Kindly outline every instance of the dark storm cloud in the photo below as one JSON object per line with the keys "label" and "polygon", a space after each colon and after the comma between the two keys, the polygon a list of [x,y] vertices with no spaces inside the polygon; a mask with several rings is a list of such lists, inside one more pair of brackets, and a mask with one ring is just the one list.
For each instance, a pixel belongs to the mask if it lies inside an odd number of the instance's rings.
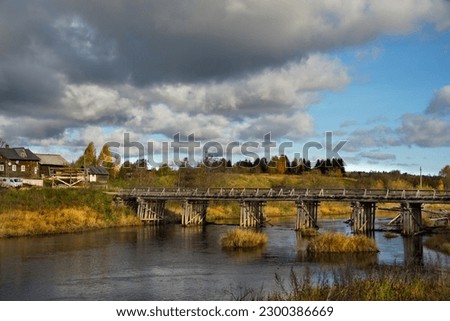
{"label": "dark storm cloud", "polygon": [[[195,0],[163,1],[79,0],[19,1],[7,6],[5,12],[11,11],[18,14],[20,20],[28,21],[25,26],[10,31],[17,37],[29,42],[28,31],[32,33],[34,40],[50,48],[60,63],[59,67],[72,82],[119,82],[130,81],[139,86],[163,82],[196,82],[208,79],[220,79],[238,76],[270,66],[279,66],[292,59],[296,59],[316,51],[325,51],[335,48],[367,41],[384,32],[405,33],[412,29],[411,20],[428,18],[430,9],[405,8],[406,14],[396,18],[376,5],[358,6],[350,3],[340,7],[329,3],[302,1],[284,2],[275,6],[272,1],[258,1],[258,6],[246,1],[209,1]],[[14,15],[5,14],[6,24],[16,24]],[[404,5],[412,6],[412,2]]]}
{"label": "dark storm cloud", "polygon": [[[340,7],[328,2],[288,1],[276,5],[271,1],[258,1],[257,5],[251,2],[234,0],[224,1],[182,0],[173,1],[71,0],[26,1],[16,0],[2,4],[2,27],[6,26],[0,40],[9,55],[17,55],[35,45],[45,49],[52,58],[55,70],[67,77],[69,82],[81,83],[88,82],[100,84],[120,84],[126,82],[139,86],[168,82],[197,82],[214,79],[236,78],[270,66],[280,66],[293,59],[297,60],[313,52],[323,51],[371,40],[382,32],[405,33],[415,28],[410,21],[427,20],[434,11],[427,7],[415,7],[413,0],[405,4],[405,14],[399,17],[392,15],[381,6],[361,2],[361,6],[350,3]],[[439,23],[439,15],[435,20]]]}
{"label": "dark storm cloud", "polygon": [[[305,136],[314,131],[312,118],[306,110],[320,98],[320,91],[341,90],[350,82],[346,66],[326,55],[328,50],[364,43],[384,34],[399,35],[416,31],[420,24],[427,22],[442,30],[449,26],[448,4],[438,1],[405,0],[399,5],[389,0],[346,2],[296,0],[279,2],[270,1],[220,0],[127,1],[123,0],[7,0],[0,3],[0,134],[34,139],[42,137],[63,137],[66,129],[87,129],[88,125],[100,127],[113,126],[158,134],[171,132],[184,121],[190,131],[201,129],[203,137],[211,135],[221,136],[224,130],[244,135],[251,133],[253,125],[263,132],[269,129],[281,135]],[[290,117],[305,125],[302,132],[288,126]],[[29,117],[22,131],[13,126],[19,117]]]}
{"label": "dark storm cloud", "polygon": [[31,60],[24,59],[8,58],[0,62],[0,109],[4,114],[19,115],[48,116],[48,107],[55,104],[60,95],[61,88],[59,80],[53,72],[53,71]]}

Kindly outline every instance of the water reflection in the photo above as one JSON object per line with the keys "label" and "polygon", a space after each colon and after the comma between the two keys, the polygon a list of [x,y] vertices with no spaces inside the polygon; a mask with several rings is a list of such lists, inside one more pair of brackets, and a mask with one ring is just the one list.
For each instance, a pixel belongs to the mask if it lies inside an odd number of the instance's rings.
{"label": "water reflection", "polygon": [[415,236],[403,237],[404,255],[404,259],[405,265],[409,265],[424,266],[423,243],[422,236],[420,235]]}
{"label": "water reflection", "polygon": [[264,254],[267,250],[265,245],[264,247],[251,249],[223,249],[223,252],[228,255],[231,260],[235,263],[240,264],[245,264],[260,261]]}

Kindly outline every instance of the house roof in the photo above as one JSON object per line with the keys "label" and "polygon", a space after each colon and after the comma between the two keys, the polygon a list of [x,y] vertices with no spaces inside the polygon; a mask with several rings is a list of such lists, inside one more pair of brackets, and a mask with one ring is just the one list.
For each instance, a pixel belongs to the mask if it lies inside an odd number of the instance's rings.
{"label": "house roof", "polygon": [[100,166],[89,166],[88,169],[89,174],[94,175],[109,175],[109,173],[104,167]]}
{"label": "house roof", "polygon": [[0,148],[0,155],[4,158],[10,160],[15,160],[34,161],[39,161],[40,159],[37,155],[30,151],[30,150],[23,147],[16,147],[14,148]]}
{"label": "house roof", "polygon": [[60,155],[58,154],[36,154],[40,159],[40,163],[41,165],[52,166],[65,166],[69,165],[69,162]]}

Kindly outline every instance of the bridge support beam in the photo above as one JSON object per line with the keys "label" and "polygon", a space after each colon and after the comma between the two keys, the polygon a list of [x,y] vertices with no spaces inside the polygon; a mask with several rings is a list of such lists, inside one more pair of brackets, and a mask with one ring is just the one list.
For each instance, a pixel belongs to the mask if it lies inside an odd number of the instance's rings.
{"label": "bridge support beam", "polygon": [[151,222],[157,224],[163,222],[165,218],[165,200],[156,200],[154,199],[148,200],[141,198],[137,198],[137,215],[141,221],[147,222]]}
{"label": "bridge support beam", "polygon": [[250,201],[246,200],[240,202],[240,227],[261,227],[265,225],[266,218],[263,209],[265,205],[266,201]]}
{"label": "bridge support beam", "polygon": [[353,233],[364,233],[366,234],[375,230],[375,224],[376,202],[355,202],[351,204],[353,209],[352,211]]}
{"label": "bridge support beam", "polygon": [[401,209],[402,225],[403,223],[402,230],[402,234],[408,236],[413,235],[421,231],[422,227],[422,203],[413,203],[405,202],[401,204]]}
{"label": "bridge support beam", "polygon": [[206,216],[208,204],[208,200],[185,200],[183,205],[182,212],[182,226],[197,225],[204,225],[206,222]]}
{"label": "bridge support beam", "polygon": [[318,209],[320,202],[318,201],[297,201],[296,204],[297,209],[296,230],[299,231],[305,230],[313,228],[318,228],[317,220],[318,214]]}

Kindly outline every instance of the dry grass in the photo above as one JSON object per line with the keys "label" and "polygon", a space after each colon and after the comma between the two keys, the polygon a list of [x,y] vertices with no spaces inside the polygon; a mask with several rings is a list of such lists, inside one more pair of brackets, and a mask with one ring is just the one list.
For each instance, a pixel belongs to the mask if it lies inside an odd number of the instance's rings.
{"label": "dry grass", "polygon": [[134,215],[128,215],[119,211],[113,211],[108,218],[94,210],[87,207],[81,208],[64,208],[59,210],[37,211],[18,210],[7,213],[0,214],[0,237],[34,236],[36,235],[55,234],[75,232],[111,227],[122,226],[141,225],[140,220]]}
{"label": "dry grass", "polygon": [[100,190],[82,189],[62,189],[40,188],[32,188],[20,190],[0,190],[0,237],[32,236],[37,235],[76,232],[109,227],[139,225],[143,223],[126,207],[116,208],[113,204],[112,196],[107,194]]}
{"label": "dry grass", "polygon": [[376,245],[375,240],[364,235],[348,236],[338,233],[325,233],[319,235],[310,242],[308,246],[308,252],[313,253],[342,253],[365,252],[378,252],[378,249]]}
{"label": "dry grass", "polygon": [[320,207],[319,205],[318,216],[321,218],[349,218],[352,210],[350,204],[346,202],[321,202]]}
{"label": "dry grass", "polygon": [[344,301],[413,301],[418,300],[447,301],[450,296],[450,281],[448,273],[442,273],[440,268],[432,267],[428,269],[399,266],[375,266],[356,275],[354,270],[351,266],[331,272],[333,276],[330,280],[330,271],[325,271],[317,276],[308,269],[299,275],[291,271],[289,286],[286,286],[284,281],[277,277],[277,281],[281,289],[266,296],[260,295],[255,299],[270,300],[317,301],[333,300]]}
{"label": "dry grass", "polygon": [[267,243],[267,235],[253,230],[237,228],[229,231],[222,237],[221,241],[222,247],[227,248],[253,248],[262,246]]}

